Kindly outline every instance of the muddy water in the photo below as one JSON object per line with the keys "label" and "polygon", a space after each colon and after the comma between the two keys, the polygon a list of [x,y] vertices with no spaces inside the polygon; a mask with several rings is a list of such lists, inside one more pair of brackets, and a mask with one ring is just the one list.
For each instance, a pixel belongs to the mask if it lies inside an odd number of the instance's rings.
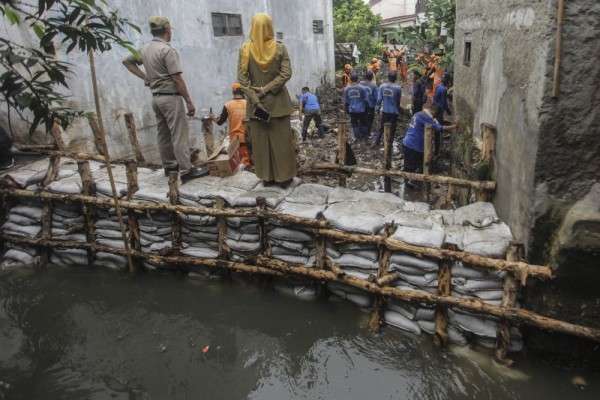
{"label": "muddy water", "polygon": [[600,379],[581,370],[589,385],[582,391],[571,384],[574,372],[562,371],[531,359],[519,360],[520,369],[509,371],[495,367],[486,356],[468,352],[438,351],[428,338],[420,338],[389,329],[376,337],[364,329],[368,316],[347,303],[329,300],[304,302],[277,294],[265,286],[235,282],[202,282],[187,280],[173,275],[140,277],[133,280],[125,276],[101,271],[53,271],[36,275],[0,275],[0,399],[360,399],[577,399],[600,399]]}

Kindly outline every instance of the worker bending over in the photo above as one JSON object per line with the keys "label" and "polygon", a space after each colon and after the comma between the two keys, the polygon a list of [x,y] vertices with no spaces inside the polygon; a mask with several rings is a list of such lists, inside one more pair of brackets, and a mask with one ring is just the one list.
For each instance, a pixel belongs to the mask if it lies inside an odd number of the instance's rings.
{"label": "worker bending over", "polygon": [[319,139],[324,137],[324,128],[322,121],[320,104],[318,98],[315,94],[311,93],[309,87],[304,87],[302,90],[302,95],[300,99],[300,113],[301,117],[304,116],[303,120],[302,139],[304,142],[307,137],[308,129],[313,119],[318,131]]}
{"label": "worker bending over", "polygon": [[[443,133],[444,130],[452,130],[456,129],[456,125],[447,126],[445,127],[435,119],[434,119],[430,105],[425,105],[423,111],[416,113],[413,117],[407,130],[403,141],[404,159],[404,172],[421,173],[424,159],[424,147],[425,129],[427,125],[431,125],[435,133]],[[407,186],[414,186],[409,181]]]}
{"label": "worker bending over", "polygon": [[357,72],[352,72],[351,77],[351,82],[350,86],[346,87],[344,91],[344,104],[346,112],[350,115],[353,136],[355,141],[365,140],[369,139],[364,137],[364,129],[366,117],[368,94],[367,89],[358,83],[359,79]]}
{"label": "worker bending over", "polygon": [[393,142],[397,126],[397,121],[401,111],[401,107],[402,91],[401,86],[396,83],[397,79],[397,71],[393,71],[388,74],[388,82],[382,84],[379,90],[377,105],[377,111],[382,110],[381,124],[379,132],[374,142],[374,146],[379,146],[384,132],[385,123],[391,123],[391,131],[390,140]]}
{"label": "worker bending over", "polygon": [[246,117],[247,102],[245,99],[239,83],[232,84],[233,99],[227,102],[224,106],[220,116],[216,123],[220,126],[227,122],[228,122],[229,137],[230,141],[238,139],[240,145],[239,149],[241,161],[244,166],[248,167],[252,165],[251,157],[249,152],[245,121]]}

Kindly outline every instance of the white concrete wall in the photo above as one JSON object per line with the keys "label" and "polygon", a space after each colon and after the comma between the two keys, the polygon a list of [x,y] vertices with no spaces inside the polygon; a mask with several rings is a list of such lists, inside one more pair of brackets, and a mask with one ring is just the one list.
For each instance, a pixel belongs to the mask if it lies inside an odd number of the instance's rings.
{"label": "white concrete wall", "polygon": [[[380,2],[372,6],[371,9],[374,14],[379,15],[385,20],[386,19],[415,14],[417,0],[381,0]],[[370,0],[363,0],[368,4]]]}
{"label": "white concrete wall", "polygon": [[[238,50],[249,34],[251,17],[258,12],[267,12],[273,16],[276,31],[284,34],[283,41],[289,49],[293,70],[293,77],[288,87],[293,97],[305,85],[317,87],[323,78],[333,82],[335,66],[333,32],[333,13],[332,0],[172,0],[110,0],[113,6],[143,29],[143,34],[129,33],[130,40],[138,46],[151,39],[147,25],[148,18],[153,15],[163,15],[170,18],[175,29],[172,45],[181,53],[186,79],[200,116],[211,108],[218,114],[223,104],[230,96],[230,85],[236,80],[238,56]],[[158,161],[155,143],[155,120],[151,107],[151,96],[141,81],[127,72],[120,62],[127,54],[126,50],[116,48],[111,52],[97,55],[96,59],[104,123],[110,135],[110,146],[113,157],[126,156],[130,151],[125,126],[122,115],[128,112],[134,113],[138,127],[141,143],[146,154]],[[67,59],[74,64],[70,88],[73,104],[76,108],[87,111],[94,110],[88,60],[86,55],[74,52]],[[212,12],[242,14],[244,37],[214,37],[211,16]],[[70,128],[67,134],[71,146],[79,150],[92,151],[93,143],[86,121],[79,121]],[[16,39],[27,40],[27,31],[0,25],[0,32]],[[324,19],[325,35],[314,35],[312,22],[316,19]],[[201,135],[201,123],[192,120],[192,134],[197,144]]]}

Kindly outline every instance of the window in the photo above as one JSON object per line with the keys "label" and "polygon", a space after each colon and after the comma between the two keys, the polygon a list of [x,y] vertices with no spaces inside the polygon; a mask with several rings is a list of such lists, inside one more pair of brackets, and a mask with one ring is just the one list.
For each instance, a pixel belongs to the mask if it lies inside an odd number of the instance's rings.
{"label": "window", "polygon": [[470,39],[465,39],[464,47],[464,51],[463,64],[466,66],[470,66],[471,62],[472,43]]}
{"label": "window", "polygon": [[212,13],[212,19],[214,35],[217,36],[242,36],[243,32],[241,14]]}
{"label": "window", "polygon": [[284,36],[283,32],[276,32],[276,38],[278,41],[282,41],[284,37]]}
{"label": "window", "polygon": [[314,20],[313,23],[313,33],[316,34],[324,34],[324,21],[322,20]]}

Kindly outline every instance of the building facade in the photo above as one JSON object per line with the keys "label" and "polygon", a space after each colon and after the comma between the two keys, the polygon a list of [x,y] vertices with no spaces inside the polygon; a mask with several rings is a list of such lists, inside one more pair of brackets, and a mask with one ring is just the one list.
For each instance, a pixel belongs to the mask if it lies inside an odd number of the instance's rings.
{"label": "building facade", "polygon": [[[175,29],[172,45],[180,52],[184,69],[184,73],[200,117],[212,110],[216,113],[220,112],[224,102],[231,97],[231,84],[236,80],[239,49],[249,34],[251,18],[256,12],[266,12],[272,15],[278,40],[286,44],[292,61],[293,77],[288,85],[291,95],[298,94],[303,86],[318,87],[324,79],[333,82],[335,78],[333,27],[333,8],[331,0],[219,0],[181,0],[170,2],[158,0],[110,0],[110,4],[142,29],[142,35],[130,31],[129,38],[138,47],[151,38],[147,24],[149,16],[162,15],[170,18]],[[114,158],[130,153],[123,113],[133,112],[137,122],[141,143],[146,153],[157,162],[155,120],[151,106],[151,97],[141,81],[127,72],[120,62],[128,54],[125,49],[115,48],[110,52],[97,55],[96,62],[104,124],[109,134],[111,152]],[[74,52],[67,58],[73,65],[74,72],[69,82],[73,107],[85,111],[93,111],[94,107],[89,65],[87,55]],[[91,134],[85,121],[79,121],[71,127],[67,133],[71,147],[78,150],[93,150]],[[1,35],[26,42],[32,41],[25,28],[0,25]],[[192,120],[192,135],[195,141],[201,136],[201,122]],[[0,119],[6,119],[6,114],[0,114]]]}
{"label": "building facade", "polygon": [[425,12],[425,0],[365,0],[369,5],[373,13],[381,16],[382,20],[381,28],[383,37],[385,42],[389,43],[394,32],[402,28],[414,26],[417,25],[418,15]]}

